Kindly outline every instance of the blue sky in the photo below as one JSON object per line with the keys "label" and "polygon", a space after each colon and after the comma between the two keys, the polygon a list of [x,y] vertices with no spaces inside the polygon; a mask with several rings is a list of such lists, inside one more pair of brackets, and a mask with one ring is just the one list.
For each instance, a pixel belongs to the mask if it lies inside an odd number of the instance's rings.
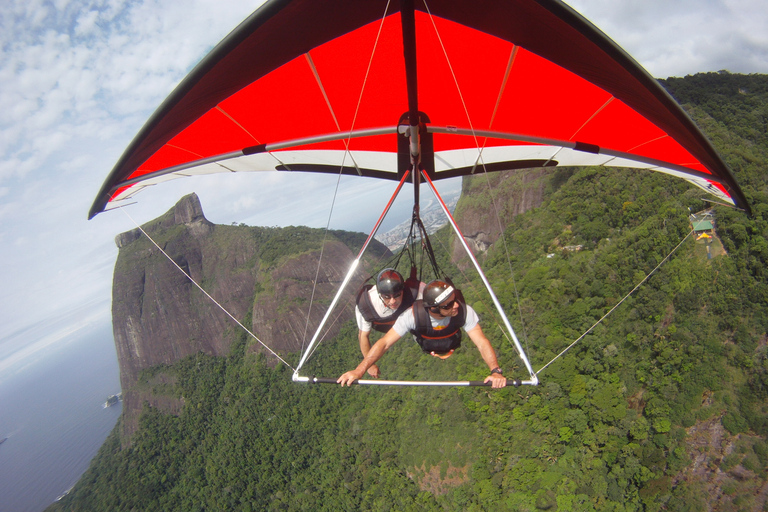
{"label": "blue sky", "polygon": [[[145,121],[181,79],[219,41],[262,2],[231,0],[131,0],[3,0],[0,6],[0,242],[0,373],[12,370],[36,352],[95,322],[109,322],[112,270],[116,256],[115,235],[134,227],[131,219],[119,212],[111,212],[86,221],[87,211],[108,172]],[[575,0],[569,3],[617,42],[657,78],[725,69],[743,73],[768,73],[768,35],[764,0]],[[278,192],[286,188],[285,178],[227,175],[178,180],[137,196],[138,203],[129,213],[140,224],[166,211],[185,193],[197,191],[209,220],[220,223],[242,222],[265,226],[299,224],[323,227],[327,222],[336,178],[310,176],[291,182],[291,194]],[[331,222],[332,227],[368,230],[381,208],[370,206],[387,200],[392,184],[376,185],[367,180],[344,181]],[[315,187],[319,190],[312,204],[295,199]]]}

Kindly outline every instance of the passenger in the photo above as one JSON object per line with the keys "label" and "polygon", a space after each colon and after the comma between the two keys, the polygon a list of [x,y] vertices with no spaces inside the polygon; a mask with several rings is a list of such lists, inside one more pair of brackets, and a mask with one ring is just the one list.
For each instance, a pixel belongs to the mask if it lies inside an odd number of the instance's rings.
{"label": "passenger", "polygon": [[[357,293],[355,313],[358,327],[358,336],[359,344],[363,357],[367,356],[371,348],[370,341],[370,334],[372,329],[384,333],[388,332],[394,324],[400,314],[409,309],[420,295],[420,284],[415,277],[404,280],[402,275],[394,269],[387,268],[378,273],[375,285],[368,284],[362,287]],[[367,370],[371,377],[378,378],[380,374],[378,366],[373,364]]]}

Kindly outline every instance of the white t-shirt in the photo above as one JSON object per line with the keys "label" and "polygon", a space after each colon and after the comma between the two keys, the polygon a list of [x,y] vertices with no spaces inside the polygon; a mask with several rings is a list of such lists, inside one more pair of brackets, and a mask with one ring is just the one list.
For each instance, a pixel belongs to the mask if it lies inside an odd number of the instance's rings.
{"label": "white t-shirt", "polygon": [[[394,314],[396,310],[386,306],[379,296],[376,286],[372,286],[368,291],[370,301],[373,306],[375,311],[379,318],[383,318]],[[359,308],[356,304],[355,313],[358,329],[363,332],[370,332],[372,328],[372,323],[365,320],[360,312]],[[423,291],[426,285],[425,283],[420,283],[417,299],[421,299]]]}
{"label": "white t-shirt", "polygon": [[[408,332],[416,328],[413,308],[410,308],[400,315],[393,326],[393,328],[401,337]],[[467,332],[473,329],[479,322],[479,317],[471,306],[466,305],[466,315],[463,329]],[[438,330],[447,327],[450,322],[451,317],[446,317],[439,319],[434,318],[432,315],[428,315],[430,319],[433,328]]]}

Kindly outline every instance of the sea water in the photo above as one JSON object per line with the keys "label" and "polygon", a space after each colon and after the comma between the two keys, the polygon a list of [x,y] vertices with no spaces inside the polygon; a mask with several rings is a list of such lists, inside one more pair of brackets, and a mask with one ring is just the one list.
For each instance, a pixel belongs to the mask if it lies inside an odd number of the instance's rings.
{"label": "sea water", "polygon": [[8,438],[0,447],[0,512],[41,512],[76,483],[115,425],[121,412],[121,403],[108,408],[102,407],[108,396],[120,392],[119,371],[110,322],[104,322],[61,341],[10,376],[4,375],[0,383],[0,438]]}

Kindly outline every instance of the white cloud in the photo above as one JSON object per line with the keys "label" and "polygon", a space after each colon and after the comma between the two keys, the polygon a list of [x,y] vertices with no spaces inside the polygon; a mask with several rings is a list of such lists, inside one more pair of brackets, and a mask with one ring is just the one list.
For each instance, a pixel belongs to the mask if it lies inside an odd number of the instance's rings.
{"label": "white cloud", "polygon": [[76,21],[75,30],[75,34],[79,36],[92,35],[97,28],[96,24],[99,17],[99,12],[95,10],[91,10],[80,15]]}
{"label": "white cloud", "polygon": [[765,2],[758,0],[622,0],[571,0],[566,2],[587,18],[630,54],[654,76],[660,78],[726,69],[732,72],[743,73],[768,72],[768,36],[765,29]]}
{"label": "white cloud", "polygon": [[116,248],[113,241],[116,232],[131,228],[122,217],[101,222],[86,222],[87,210],[104,177],[149,114],[202,56],[257,5],[238,1],[211,2],[27,1],[4,2],[0,8],[0,112],[0,240],[5,248],[0,253],[0,269],[3,286],[0,296],[0,339],[24,325],[61,311],[65,304],[81,303],[99,297],[108,303]]}

